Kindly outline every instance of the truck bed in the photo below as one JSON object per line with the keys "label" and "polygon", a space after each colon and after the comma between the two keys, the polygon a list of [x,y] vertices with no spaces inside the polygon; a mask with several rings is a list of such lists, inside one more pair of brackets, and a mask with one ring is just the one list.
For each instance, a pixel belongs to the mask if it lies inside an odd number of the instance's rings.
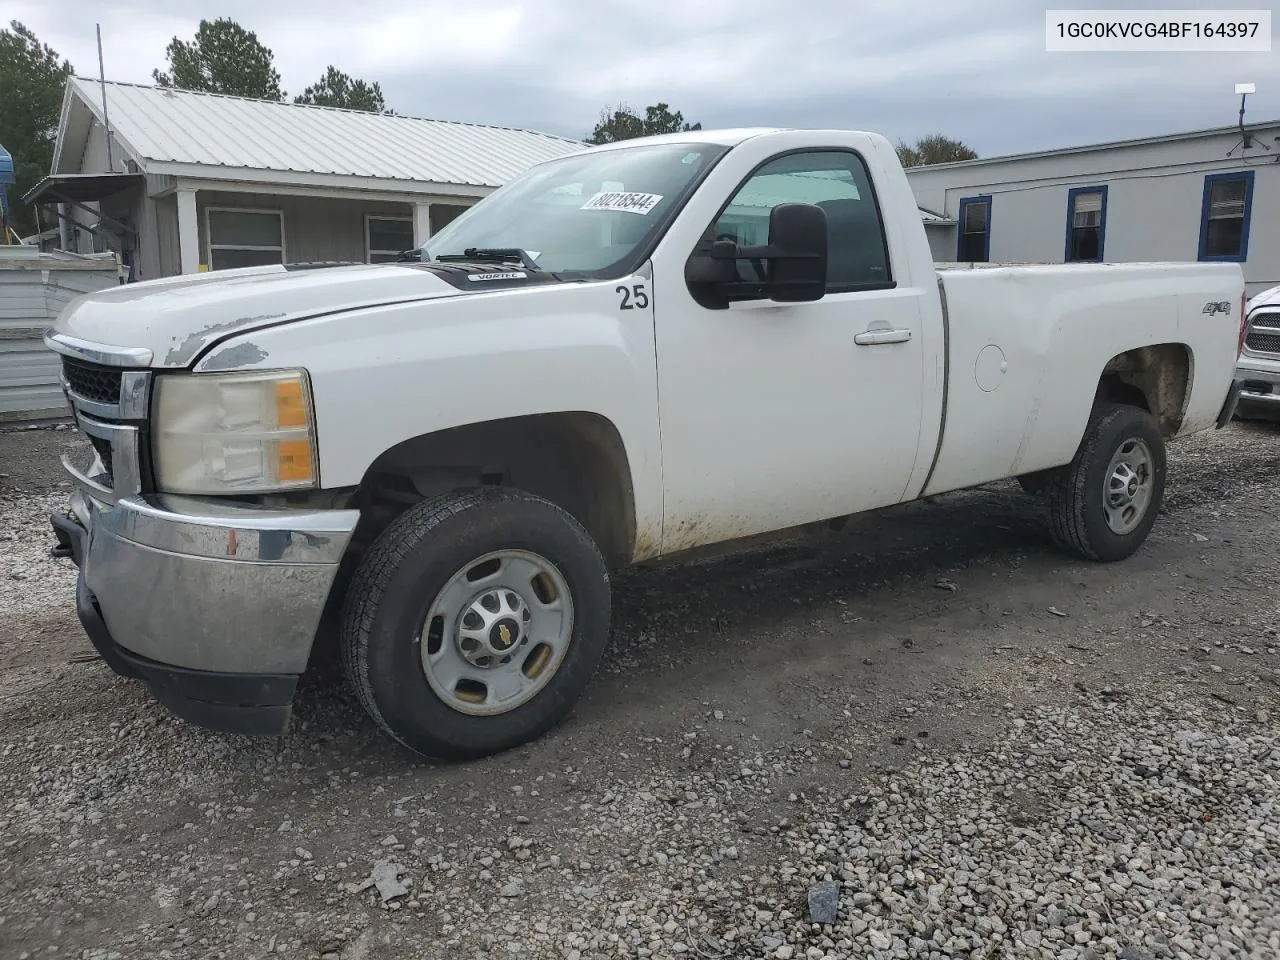
{"label": "truck bed", "polygon": [[[1170,437],[1211,426],[1233,376],[1235,336],[1224,335],[1222,327],[1237,330],[1240,319],[1237,264],[938,264],[946,346],[936,376],[945,386],[942,429],[934,469],[922,493],[929,495],[1065,464],[1073,458],[1094,400],[1094,386],[1117,357],[1142,349],[1168,351],[1186,363],[1188,387],[1169,391],[1157,414]],[[1143,354],[1129,354],[1119,366],[1141,366]],[[1120,378],[1140,376],[1140,370],[1115,371]]]}

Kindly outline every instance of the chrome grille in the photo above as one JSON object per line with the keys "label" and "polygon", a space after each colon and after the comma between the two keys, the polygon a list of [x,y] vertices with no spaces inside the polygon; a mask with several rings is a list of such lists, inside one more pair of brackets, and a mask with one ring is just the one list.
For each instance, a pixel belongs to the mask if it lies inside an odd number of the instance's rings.
{"label": "chrome grille", "polygon": [[123,497],[138,495],[147,484],[143,474],[145,458],[140,445],[145,442],[153,373],[144,367],[151,361],[151,351],[144,348],[126,348],[103,345],[51,332],[45,335],[45,344],[61,355],[61,380],[79,432],[90,442],[94,454],[93,462],[82,466],[72,462],[69,455],[62,456],[62,463],[81,492],[98,501],[113,503]]}
{"label": "chrome grille", "polygon": [[1280,355],[1280,314],[1263,314],[1252,318],[1245,339],[1245,346],[1250,352]]}
{"label": "chrome grille", "polygon": [[111,440],[96,436],[87,435],[91,445],[101,461],[104,470],[103,481],[108,486],[113,486],[112,469],[112,458],[113,454]]}
{"label": "chrome grille", "polygon": [[63,375],[71,392],[96,403],[115,405],[120,404],[122,375],[121,370],[89,363],[64,356],[62,360]]}
{"label": "chrome grille", "polygon": [[1280,331],[1274,333],[1251,330],[1246,337],[1246,345],[1251,351],[1266,353],[1280,353]]}

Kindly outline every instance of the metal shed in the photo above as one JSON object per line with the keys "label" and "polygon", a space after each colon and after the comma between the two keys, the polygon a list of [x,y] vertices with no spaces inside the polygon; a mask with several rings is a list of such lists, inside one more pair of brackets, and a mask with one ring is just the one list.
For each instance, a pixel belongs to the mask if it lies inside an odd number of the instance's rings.
{"label": "metal shed", "polygon": [[77,255],[60,252],[41,252],[32,246],[0,244],[0,422],[64,416],[67,410],[60,383],[60,371],[57,356],[43,345],[43,334],[66,305],[80,295],[120,283],[120,262],[114,254]]}

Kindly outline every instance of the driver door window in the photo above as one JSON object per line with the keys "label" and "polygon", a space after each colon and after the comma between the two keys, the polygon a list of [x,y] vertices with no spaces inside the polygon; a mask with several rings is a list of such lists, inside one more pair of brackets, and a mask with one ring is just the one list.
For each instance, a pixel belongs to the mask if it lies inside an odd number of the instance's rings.
{"label": "driver door window", "polygon": [[[708,241],[731,240],[743,246],[768,244],[769,218],[773,207],[785,203],[812,203],[826,211],[829,249],[826,293],[883,288],[893,286],[882,222],[866,166],[858,155],[846,151],[800,152],[774,159],[757,170],[735,194],[709,231]],[[753,264],[740,260],[737,266],[742,281],[758,280]]]}

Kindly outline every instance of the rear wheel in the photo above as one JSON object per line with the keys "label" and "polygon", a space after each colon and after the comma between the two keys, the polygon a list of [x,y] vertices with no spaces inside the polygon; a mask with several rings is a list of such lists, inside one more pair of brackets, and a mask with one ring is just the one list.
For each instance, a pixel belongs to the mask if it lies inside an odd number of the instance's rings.
{"label": "rear wheel", "polygon": [[1167,468],[1165,445],[1154,417],[1142,409],[1128,405],[1108,404],[1095,409],[1073,462],[1055,472],[1044,488],[1053,539],[1059,547],[1086,559],[1108,562],[1120,560],[1132,555],[1146,539],[1156,519],[1163,499]]}
{"label": "rear wheel", "polygon": [[392,736],[419,754],[450,759],[466,759],[498,752],[540,736],[564,718],[582,693],[604,654],[609,632],[610,592],[606,564],[591,537],[571,515],[546,500],[519,491],[485,488],[426,500],[405,512],[385,530],[363,559],[347,592],[341,639],[346,670],[367,712]]}

